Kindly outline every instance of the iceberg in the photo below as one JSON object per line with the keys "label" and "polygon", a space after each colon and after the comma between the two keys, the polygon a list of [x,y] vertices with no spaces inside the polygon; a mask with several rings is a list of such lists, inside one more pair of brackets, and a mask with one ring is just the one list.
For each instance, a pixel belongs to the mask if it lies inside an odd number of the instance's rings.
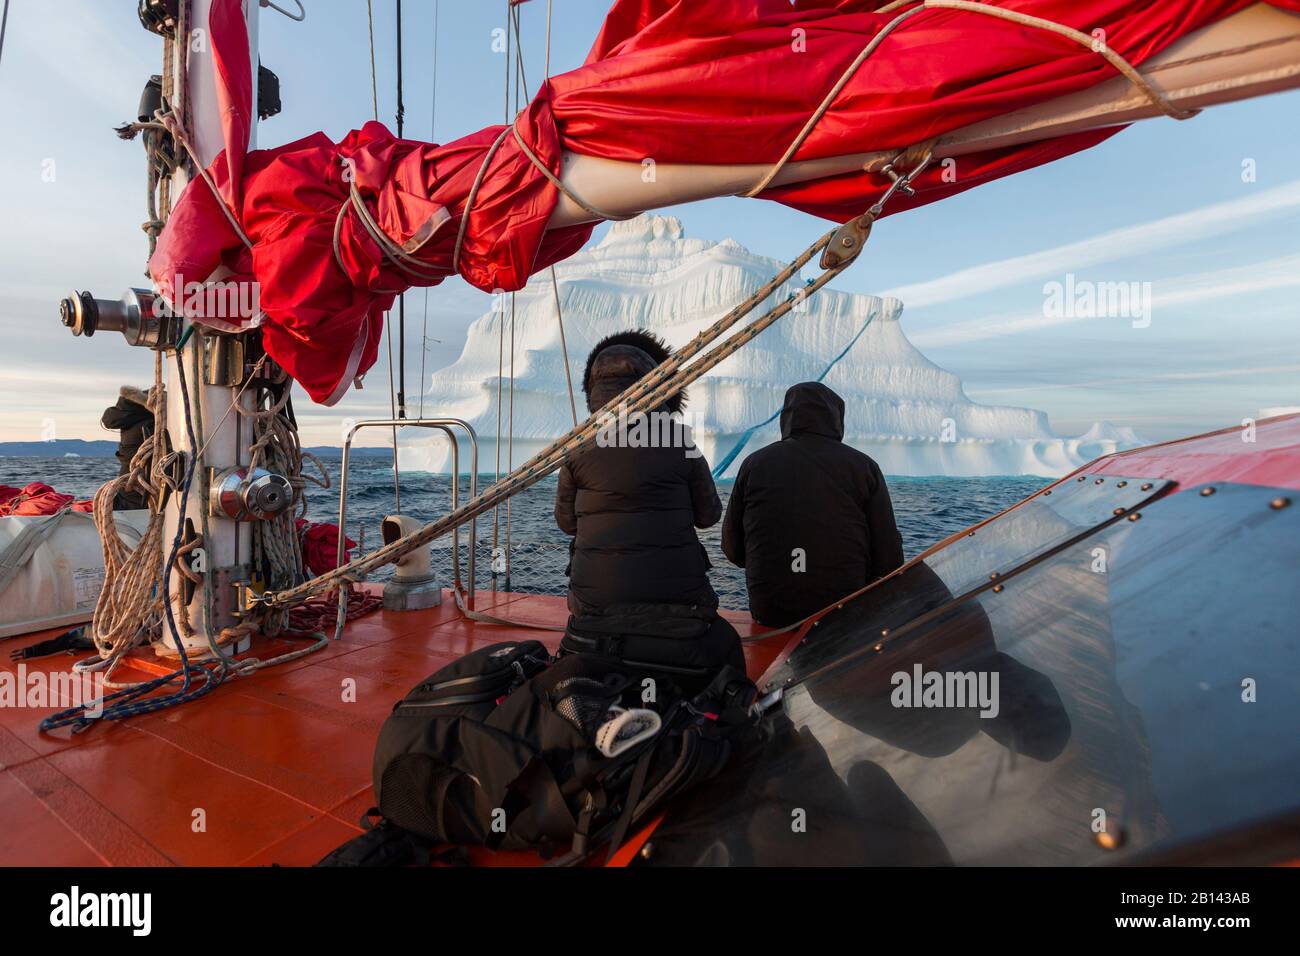
{"label": "iceberg", "polygon": [[[689,387],[685,417],[700,448],[721,477],[732,477],[747,454],[780,437],[776,414],[789,384],[819,378],[845,398],[846,442],[874,457],[886,474],[908,476],[1061,475],[1098,456],[1143,443],[1130,429],[1100,422],[1079,438],[1063,438],[1052,432],[1045,412],[1027,408],[978,404],[966,395],[960,378],[929,360],[906,338],[900,300],[826,289],[800,303],[796,309]],[[635,327],[650,329],[678,348],[766,282],[784,264],[751,252],[733,240],[711,241],[688,237],[675,217],[646,215],[612,225],[601,241],[555,266],[556,288],[542,271],[518,293],[497,296],[492,310],[470,324],[459,359],[432,374],[423,407],[430,413],[468,420],[480,438],[480,472],[505,471],[520,464],[573,426],[555,298],[559,294],[578,419],[586,417],[580,381],[588,350],[605,335]],[[439,436],[418,438],[399,448],[402,469],[447,472],[451,460],[448,439]],[[772,303],[793,296],[804,283],[797,276],[774,294]]]}

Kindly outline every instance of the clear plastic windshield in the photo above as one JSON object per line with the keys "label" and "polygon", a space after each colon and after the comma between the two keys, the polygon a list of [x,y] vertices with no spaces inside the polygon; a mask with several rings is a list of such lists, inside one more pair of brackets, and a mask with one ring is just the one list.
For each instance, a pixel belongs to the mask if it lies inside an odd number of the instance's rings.
{"label": "clear plastic windshield", "polygon": [[[1300,810],[1300,671],[1296,638],[1300,601],[1293,570],[1300,565],[1300,506],[1278,507],[1292,492],[1227,484],[1206,496],[1191,489],[1144,506],[1140,520],[1119,520],[1053,551],[1042,534],[1025,537],[1037,559],[1005,570],[1001,585],[936,605],[900,641],[877,641],[883,615],[916,605],[906,574],[886,583],[865,610],[850,603],[831,637],[842,657],[853,641],[871,650],[836,663],[812,638],[792,655],[783,676],[793,680],[760,755],[685,798],[653,836],[655,861],[764,865],[1089,864],[1196,847],[1219,835]],[[960,592],[988,573],[952,572],[933,561],[923,585]],[[1058,539],[1069,542],[1076,524],[1066,522]],[[1053,515],[1043,512],[1034,529],[1048,527]]]}

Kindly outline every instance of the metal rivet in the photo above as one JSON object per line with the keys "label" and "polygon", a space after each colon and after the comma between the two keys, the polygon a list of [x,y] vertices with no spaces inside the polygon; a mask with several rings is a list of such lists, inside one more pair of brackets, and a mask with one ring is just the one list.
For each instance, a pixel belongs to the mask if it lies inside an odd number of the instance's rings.
{"label": "metal rivet", "polygon": [[647,842],[640,851],[641,858],[648,861],[653,855],[653,844]]}
{"label": "metal rivet", "polygon": [[1105,479],[1101,478],[1097,478],[1094,483],[1097,485],[1103,484]]}
{"label": "metal rivet", "polygon": [[1128,516],[1128,520],[1131,522],[1135,522],[1139,520],[1142,514],[1135,512]]}
{"label": "metal rivet", "polygon": [[881,649],[882,645],[878,643],[872,648],[878,653]]}
{"label": "metal rivet", "polygon": [[1118,507],[1113,510],[1113,515],[1118,516],[1124,513],[1125,509],[1122,507]]}
{"label": "metal rivet", "polygon": [[1081,476],[1076,479],[1078,482],[1082,482],[1086,480],[1086,476]]}
{"label": "metal rivet", "polygon": [[995,571],[990,574],[990,580],[996,580],[999,576],[998,572]]}
{"label": "metal rivet", "polygon": [[1044,490],[1044,495],[1051,495],[1053,490],[1049,489],[1045,491]]}
{"label": "metal rivet", "polygon": [[1281,510],[1287,507],[1291,504],[1291,499],[1286,497],[1278,497],[1271,500],[1269,505],[1272,510]]}
{"label": "metal rivet", "polygon": [[1094,834],[1095,842],[1104,849],[1109,850],[1118,849],[1125,844],[1127,837],[1124,827],[1113,820],[1109,822],[1106,830]]}
{"label": "metal rivet", "polygon": [[1140,490],[1145,491],[1151,490],[1153,487],[1153,483],[1148,482],[1141,485]]}
{"label": "metal rivet", "polygon": [[1001,593],[1004,589],[1004,585],[1000,584],[996,584],[991,590],[995,593]]}
{"label": "metal rivet", "polygon": [[882,637],[888,636],[889,632],[889,628],[885,628],[880,631]]}
{"label": "metal rivet", "polygon": [[1215,487],[1208,487],[1201,489],[1200,494],[1203,497],[1209,497],[1215,493]]}
{"label": "metal rivet", "polygon": [[1128,486],[1128,482],[1123,480],[1116,483],[1116,487],[1121,488]]}
{"label": "metal rivet", "polygon": [[975,531],[970,531],[967,536],[968,537],[972,537],[975,535]]}

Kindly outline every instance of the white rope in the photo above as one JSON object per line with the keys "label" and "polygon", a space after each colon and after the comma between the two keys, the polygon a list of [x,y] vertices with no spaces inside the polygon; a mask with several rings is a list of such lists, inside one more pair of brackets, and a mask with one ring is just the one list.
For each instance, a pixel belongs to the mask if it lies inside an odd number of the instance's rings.
{"label": "white rope", "polygon": [[[552,265],[549,270],[562,351],[562,358],[571,410],[572,421],[575,427],[578,422],[575,396],[567,347],[563,315],[555,267]],[[547,0],[546,21],[544,81],[550,81],[552,12],[553,0]]]}
{"label": "white rope", "polygon": [[369,37],[369,50],[372,96],[373,119],[378,122],[379,115],[377,97],[377,79],[375,53],[372,0],[367,0],[368,33]]}
{"label": "white rope", "polygon": [[[90,632],[102,660],[116,659],[138,644],[160,619],[162,611],[161,588],[156,587],[162,562],[163,517],[161,505],[163,441],[166,431],[166,402],[162,379],[162,354],[155,351],[154,386],[149,396],[148,407],[153,414],[154,427],[150,440],[142,444],[130,461],[127,473],[104,484],[95,495],[92,515],[103,553],[104,578],[93,614]],[[120,536],[113,515],[113,500],[119,492],[138,492],[149,496],[150,514],[146,529],[133,549]]]}
{"label": "white rope", "polygon": [[[430,120],[430,142],[434,142],[436,138],[437,76],[438,70],[439,13],[440,0],[434,0],[433,51]],[[419,403],[419,417],[424,418],[424,401],[427,384],[425,380],[428,342],[428,316],[429,290],[426,286],[424,291],[421,360],[421,387]]]}
{"label": "white rope", "polygon": [[[516,323],[516,293],[510,292],[510,354],[507,443],[507,473],[513,472],[513,414],[515,383]],[[511,540],[512,496],[506,499],[505,550],[505,569],[507,589],[509,589],[512,565]]]}
{"label": "white rope", "polygon": [[7,21],[9,12],[10,0],[4,0],[3,14],[0,17],[0,58],[2,58],[3,53],[5,36],[7,31]]}
{"label": "white rope", "polygon": [[[498,367],[496,405],[496,426],[494,436],[494,446],[495,460],[494,483],[501,481],[501,438],[503,399],[505,315],[503,293],[498,293],[499,316],[498,341]],[[496,560],[499,544],[499,505],[493,508],[493,525],[491,567],[494,580],[496,572]]]}
{"label": "white rope", "polygon": [[560,338],[562,353],[562,360],[564,368],[573,424],[577,426],[578,420],[575,395],[567,346],[562,309],[555,269],[553,265],[549,270]]}
{"label": "white rope", "polygon": [[[390,419],[395,421],[397,417],[396,412],[396,393],[394,384],[392,338],[391,331],[390,313],[386,312],[384,316],[385,330],[385,338],[387,343],[388,365],[388,374],[390,397]],[[400,487],[400,476],[398,462],[398,448],[397,425],[391,427],[392,436],[393,470],[395,509],[395,513],[401,514]]]}

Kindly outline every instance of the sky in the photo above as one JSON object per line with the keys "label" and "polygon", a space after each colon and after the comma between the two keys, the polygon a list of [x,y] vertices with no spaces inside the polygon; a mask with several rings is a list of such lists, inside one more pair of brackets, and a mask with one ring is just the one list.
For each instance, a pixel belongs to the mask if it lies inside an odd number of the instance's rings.
{"label": "sky", "polygon": [[[1149,120],[1084,153],[882,221],[861,259],[833,284],[847,291],[899,296],[906,333],[933,361],[961,376],[973,401],[1042,408],[1059,435],[1079,435],[1098,419],[1130,426],[1147,439],[1161,440],[1239,423],[1263,409],[1300,403],[1300,91],[1208,110],[1191,121]],[[8,355],[0,375],[0,441],[116,437],[98,427],[99,414],[123,383],[149,384],[152,356],[110,335],[75,340],[57,322],[57,303],[75,288],[114,298],[145,281],[143,149],[116,137],[111,128],[133,117],[144,81],[161,67],[161,43],[137,24],[133,4],[110,0],[13,0],[0,69],[0,318]],[[261,58],[281,78],[284,112],[259,126],[258,146],[277,146],[321,129],[337,140],[373,115],[366,5],[362,0],[304,0],[308,20],[299,24],[262,9]],[[493,31],[505,26],[505,3],[407,0],[404,5],[406,135],[443,143],[503,119],[505,60],[493,47]],[[771,202],[726,198],[663,210],[682,219],[688,235],[717,240],[729,237],[761,254],[787,260],[826,229],[822,221]],[[407,295],[408,382],[419,382],[457,358],[468,323],[487,308],[487,298],[457,278]],[[329,409],[295,398],[305,444],[340,444],[343,420],[388,413],[386,350],[364,388]],[[1088,318],[1047,309],[1051,288],[1069,283],[1137,283],[1151,295],[1143,314]],[[608,6],[594,0],[554,0],[551,72],[579,66]],[[374,0],[379,118],[395,128],[395,21],[393,0]],[[522,8],[526,73],[534,89],[544,70],[546,3],[536,0]]]}

